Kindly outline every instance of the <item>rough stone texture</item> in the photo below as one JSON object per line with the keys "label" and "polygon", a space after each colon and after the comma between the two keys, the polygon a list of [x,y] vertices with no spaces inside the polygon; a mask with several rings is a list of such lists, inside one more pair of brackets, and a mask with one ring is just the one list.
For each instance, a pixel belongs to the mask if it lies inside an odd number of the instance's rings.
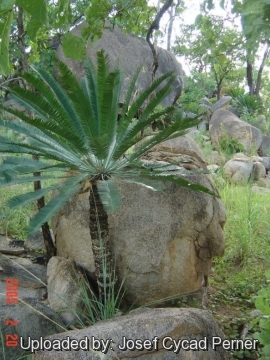
{"label": "rough stone texture", "polygon": [[258,151],[261,156],[269,156],[270,154],[270,136],[264,135],[263,134],[262,140],[261,147],[260,145],[259,151]]}
{"label": "rough stone texture", "polygon": [[[178,294],[195,291],[201,287],[203,274],[207,275],[211,266],[211,260],[213,256],[222,255],[224,250],[224,239],[223,226],[225,222],[225,210],[220,200],[205,194],[189,190],[173,184],[168,183],[164,191],[158,192],[136,184],[121,183],[120,188],[122,196],[122,205],[119,211],[109,216],[110,237],[116,259],[120,281],[125,278],[126,296],[130,302],[141,304]],[[52,224],[55,236],[59,256],[70,257],[90,272],[94,269],[93,259],[88,224],[89,213],[88,194],[87,192],[72,199],[64,209],[53,220]],[[200,184],[213,190],[213,185],[207,176],[198,174],[186,177],[190,182]]]}
{"label": "rough stone texture", "polygon": [[[29,238],[25,240],[24,245],[25,248],[31,250],[40,251],[44,253],[46,252],[43,235],[41,230],[34,235],[34,236]],[[53,238],[53,234],[51,230],[51,234]]]}
{"label": "rough stone texture", "polygon": [[75,324],[77,319],[74,311],[80,313],[84,308],[84,304],[82,298],[82,294],[79,285],[83,280],[83,274],[77,267],[74,260],[57,257],[52,257],[49,262],[47,267],[48,283],[48,299],[50,307],[57,312],[60,312],[61,318],[66,325]]}
{"label": "rough stone texture", "polygon": [[262,157],[262,162],[267,172],[270,170],[270,157]]}
{"label": "rough stone texture", "polygon": [[230,139],[236,139],[241,144],[242,144],[246,152],[247,151],[252,150],[257,151],[261,146],[263,138],[262,131],[240,119],[229,111],[222,109],[217,109],[212,116],[210,122],[210,134],[213,147],[216,150],[219,146],[219,142],[222,137],[227,137]]}
{"label": "rough stone texture", "polygon": [[[96,360],[106,358],[111,360],[122,359],[129,360],[133,359],[142,360],[172,360],[176,359],[181,360],[227,360],[230,354],[218,346],[217,351],[213,351],[212,346],[212,340],[213,336],[219,336],[223,339],[223,334],[207,311],[195,309],[167,309],[149,309],[137,310],[127,315],[110,320],[100,322],[95,325],[85,329],[61,334],[49,337],[49,339],[65,339],[69,336],[73,339],[79,340],[87,338],[91,341],[92,337],[96,339],[112,339],[109,350],[106,357],[100,353],[92,351],[40,351],[33,355],[33,360]],[[200,340],[204,339],[208,342],[207,351],[188,351],[181,349],[178,355],[172,351],[165,350],[162,343],[165,337],[169,337],[178,341],[182,339],[193,339]],[[157,350],[145,350],[141,351],[137,350],[128,350],[124,351],[119,349],[123,341],[123,337],[135,341],[135,339],[148,340],[152,341],[156,336],[158,340]],[[163,344],[169,346],[169,342]]]}
{"label": "rough stone texture", "polygon": [[4,255],[0,254],[0,266],[2,270],[0,274],[0,278],[1,282],[5,282],[6,278],[12,277],[18,279],[20,284],[20,291],[24,288],[39,289],[43,289],[46,285],[47,278],[46,273],[46,266],[43,265],[33,264],[30,259],[26,258],[22,258],[14,256],[10,256],[8,257]]}
{"label": "rough stone texture", "polygon": [[[170,140],[165,141],[155,146],[142,157],[142,158],[147,160],[164,161],[171,163],[176,164],[183,167],[188,170],[206,168],[206,163],[205,158],[203,154],[198,146],[192,138],[186,135]],[[148,138],[148,137],[144,139],[145,142]]]}
{"label": "rough stone texture", "polygon": [[212,106],[212,105],[208,98],[206,97],[202,98],[199,102],[200,104],[204,104],[205,105],[209,108],[213,107]]}
{"label": "rough stone texture", "polygon": [[215,164],[221,166],[223,166],[226,162],[226,158],[220,154],[219,153],[218,151],[212,151],[206,158],[206,160],[207,164],[212,165],[210,164]]}
{"label": "rough stone texture", "polygon": [[208,170],[212,173],[216,173],[218,172],[220,168],[219,166],[215,164],[210,164],[212,165],[207,165],[207,170]]}
{"label": "rough stone texture", "polygon": [[[65,327],[60,318],[53,310],[43,303],[31,298],[26,298],[21,302],[15,303],[11,305],[6,303],[4,297],[0,301],[0,324],[3,337],[5,338],[5,334],[16,334],[24,339],[24,344],[27,344],[27,338],[35,339],[39,339],[41,336],[44,337],[65,331]],[[20,347],[15,348],[13,347],[10,348],[6,347],[5,350],[6,360],[18,359],[22,352]],[[10,325],[6,326],[5,321],[8,319],[15,319],[19,322],[17,326]],[[0,359],[2,354],[1,343],[0,345]],[[20,281],[19,283],[19,295],[20,293]]]}
{"label": "rough stone texture", "polygon": [[261,186],[265,187],[270,188],[270,176],[268,175],[264,178],[259,179],[257,183],[258,183],[259,186]]}
{"label": "rough stone texture", "polygon": [[[119,28],[115,26],[113,31],[106,29],[104,30],[102,38],[100,39],[93,45],[89,42],[87,48],[87,53],[86,57],[90,57],[96,64],[96,52],[102,49],[109,55],[111,64],[113,69],[117,63],[120,69],[124,71],[125,76],[124,85],[123,83],[124,90],[121,97],[123,99],[129,83],[136,71],[143,61],[144,62],[143,71],[139,76],[138,85],[138,89],[144,89],[150,85],[151,81],[151,69],[153,61],[152,53],[149,46],[145,40],[139,39],[131,35],[126,35],[121,32]],[[174,89],[171,94],[164,99],[163,104],[165,106],[171,105],[181,94],[183,78],[183,72],[181,64],[176,59],[174,55],[163,49],[159,48],[157,50],[159,66],[155,76],[157,77],[169,71],[175,71],[177,78],[172,86]],[[65,58],[63,51],[60,45],[57,51],[57,57],[64,61],[77,77],[80,78],[84,76],[84,69],[83,65],[84,61],[78,61]],[[71,32],[74,35],[79,35],[84,24],[83,23],[75,27]]]}
{"label": "rough stone texture", "polygon": [[94,274],[95,269],[89,226],[89,193],[84,193],[82,194],[77,194],[76,198],[69,202],[67,206],[56,216],[52,218],[52,228],[55,237],[57,248],[57,254],[61,257],[73,259],[77,264],[86,269],[90,274],[88,275]]}
{"label": "rough stone texture", "polygon": [[239,159],[230,159],[224,166],[224,176],[229,179],[235,183],[246,184],[249,180],[250,179],[253,168],[253,162],[251,161],[244,162]]}
{"label": "rough stone texture", "polygon": [[239,112],[233,107],[229,105],[228,110],[232,113],[238,117],[240,116]]}
{"label": "rough stone texture", "polygon": [[254,162],[252,173],[251,175],[253,180],[257,181],[258,180],[261,178],[264,178],[266,175],[266,170],[264,166],[261,162]]}
{"label": "rough stone texture", "polygon": [[260,195],[270,195],[270,189],[253,185],[251,189],[252,192]]}
{"label": "rough stone texture", "polygon": [[211,109],[211,110],[213,114],[216,110],[221,109],[228,109],[230,102],[232,99],[232,97],[230,96],[224,96],[222,97],[213,105]]}
{"label": "rough stone texture", "polygon": [[24,246],[23,248],[24,243],[22,240],[21,245],[22,246],[16,246],[12,245],[12,243],[13,239],[9,238],[8,236],[2,235],[0,233],[0,253],[8,255],[20,255],[24,253],[25,251]]}

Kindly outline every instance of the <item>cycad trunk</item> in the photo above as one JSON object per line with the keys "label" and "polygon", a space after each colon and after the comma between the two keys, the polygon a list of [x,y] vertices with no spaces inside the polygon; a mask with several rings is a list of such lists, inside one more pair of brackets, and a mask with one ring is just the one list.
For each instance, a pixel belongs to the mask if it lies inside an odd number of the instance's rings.
{"label": "cycad trunk", "polygon": [[97,280],[99,292],[101,296],[103,303],[105,303],[109,293],[111,287],[113,287],[116,281],[114,274],[114,265],[111,248],[109,241],[108,215],[105,210],[99,196],[97,186],[93,183],[90,192],[89,200],[90,210],[90,223],[89,221],[91,239],[92,243],[92,248],[94,257],[95,269],[96,280]]}

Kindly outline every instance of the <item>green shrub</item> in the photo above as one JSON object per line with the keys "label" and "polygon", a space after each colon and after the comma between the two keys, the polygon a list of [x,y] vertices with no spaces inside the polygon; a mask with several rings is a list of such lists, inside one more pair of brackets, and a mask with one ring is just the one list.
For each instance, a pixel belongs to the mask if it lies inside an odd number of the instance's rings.
{"label": "green shrub", "polygon": [[248,112],[249,114],[253,114],[256,112],[263,112],[263,106],[262,102],[260,98],[256,96],[252,96],[248,94],[240,94],[234,99],[233,103],[236,108],[240,114],[240,117],[244,112]]}
{"label": "green shrub", "polygon": [[237,98],[237,97],[245,94],[245,90],[241,88],[233,88],[228,90],[227,89],[227,94],[233,98]]}
{"label": "green shrub", "polygon": [[228,136],[223,136],[220,140],[219,142],[220,146],[219,150],[229,156],[230,156],[238,152],[244,152],[244,147],[237,139],[226,137]]}
{"label": "green shrub", "polygon": [[[255,307],[259,310],[264,314],[261,318],[259,322],[260,331],[254,334],[254,338],[259,340],[260,344],[263,345],[262,351],[262,355],[261,360],[269,360],[270,356],[270,284],[268,287],[261,289],[258,293],[258,295],[255,300]],[[265,275],[268,281],[270,281],[270,271],[267,271]]]}

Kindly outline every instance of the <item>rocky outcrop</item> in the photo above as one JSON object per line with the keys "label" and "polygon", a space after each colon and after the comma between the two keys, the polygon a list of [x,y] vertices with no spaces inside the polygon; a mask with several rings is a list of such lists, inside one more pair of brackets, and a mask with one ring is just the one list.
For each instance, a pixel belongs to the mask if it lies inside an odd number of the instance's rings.
{"label": "rocky outcrop", "polygon": [[[165,141],[155,146],[142,157],[142,159],[150,160],[155,161],[164,161],[170,163],[176,164],[186,169],[190,170],[194,169],[195,170],[201,169],[206,167],[206,163],[205,158],[203,154],[195,142],[191,137],[187,136],[183,136],[172,139]],[[148,139],[148,137],[144,139],[144,141]]]}
{"label": "rocky outcrop", "polygon": [[249,152],[250,150],[257,151],[261,146],[263,138],[263,134],[260,130],[246,122],[240,119],[229,111],[223,109],[219,109],[213,113],[210,122],[210,127],[209,127],[212,144],[214,149],[218,149],[220,145],[220,140],[223,138],[236,139],[239,143],[243,145],[245,151]]}
{"label": "rocky outcrop", "polygon": [[[138,67],[143,64],[143,69],[139,77],[137,84],[139,91],[146,89],[151,83],[153,56],[150,48],[148,44],[145,40],[137,38],[135,36],[123,34],[119,28],[115,25],[114,29],[105,29],[101,38],[93,45],[89,40],[87,47],[87,53],[86,58],[91,58],[95,64],[97,51],[104,49],[105,53],[109,55],[110,63],[113,68],[117,65],[123,71],[125,76],[122,90],[121,101],[123,101],[127,89],[130,82]],[[181,64],[176,59],[174,55],[163,49],[157,47],[158,63],[159,65],[156,74],[156,78],[169,71],[174,71],[177,77],[173,85],[173,92],[163,100],[162,104],[165,106],[171,105],[181,94],[183,80],[183,73]],[[66,58],[60,45],[57,51],[57,56],[60,60],[64,61],[73,72],[79,79],[84,76],[84,61],[78,61]],[[75,27],[71,32],[73,35],[78,36],[81,34],[81,30],[85,24],[83,23]]]}
{"label": "rocky outcrop", "polygon": [[263,164],[263,158],[256,156],[249,157],[242,153],[238,153],[234,155],[232,159],[227,162],[224,166],[224,176],[228,179],[235,183],[245,184],[251,179],[256,181],[266,177],[266,170]]}
{"label": "rocky outcrop", "polygon": [[[137,184],[121,183],[120,188],[122,199],[121,209],[109,216],[110,238],[115,259],[120,282],[124,280],[126,289],[125,296],[128,301],[140,305],[178,294],[192,292],[199,289],[202,284],[203,276],[208,276],[213,256],[222,256],[224,249],[224,235],[223,228],[225,221],[225,211],[222,202],[217,198],[199,192],[195,192],[171,183],[165,183],[165,189],[161,192],[152,190]],[[53,217],[52,224],[59,256],[73,259],[79,265],[86,269],[90,274],[94,272],[94,266],[89,227],[89,193],[85,192],[74,197],[57,216]],[[183,139],[175,139],[170,142],[165,142],[155,149],[159,156],[170,156],[172,160],[183,155],[188,157],[187,166],[204,164],[203,156],[199,151],[195,154],[196,144],[187,137]],[[185,172],[185,178],[192,183],[203,185],[213,191],[214,187],[207,175],[198,173],[192,176],[183,164],[175,161]]]}
{"label": "rocky outcrop", "polygon": [[[177,359],[184,360],[227,360],[229,357],[229,352],[224,350],[221,345],[213,349],[213,337],[219,337],[223,340],[223,334],[207,311],[195,309],[172,309],[168,308],[160,309],[144,309],[136,310],[125,316],[115,318],[111,320],[100,322],[88,328],[69,332],[47,338],[52,341],[55,339],[64,340],[69,336],[71,340],[79,341],[84,340],[83,347],[89,346],[90,350],[66,351],[57,351],[53,350],[47,351],[39,351],[33,356],[33,360],[69,360],[86,359],[90,360],[107,359],[115,360],[116,359],[129,360],[133,359],[142,360],[162,360],[166,359],[171,360]],[[181,348],[181,340],[186,340],[183,347],[190,341],[196,346],[201,346],[201,349],[188,351]],[[106,340],[106,351],[103,346],[97,351],[98,342],[93,340]],[[180,344],[180,348],[173,347],[173,340]],[[139,350],[139,343],[143,346]],[[129,344],[126,349],[125,344]]]}

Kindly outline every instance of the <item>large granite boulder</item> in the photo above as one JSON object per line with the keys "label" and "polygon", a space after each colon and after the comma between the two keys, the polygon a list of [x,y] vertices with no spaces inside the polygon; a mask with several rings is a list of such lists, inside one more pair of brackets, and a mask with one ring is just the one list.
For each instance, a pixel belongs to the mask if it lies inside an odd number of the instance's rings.
{"label": "large granite boulder", "polygon": [[222,109],[217,109],[213,114],[210,121],[210,127],[209,127],[212,144],[214,149],[218,149],[220,144],[220,140],[225,137],[238,140],[239,143],[243,145],[245,151],[258,151],[262,143],[263,137],[261,130],[240,119],[229,111]]}
{"label": "large granite boulder", "polygon": [[[79,341],[84,340],[80,344],[84,349],[60,351],[52,349],[48,350],[38,351],[33,356],[33,360],[75,360],[121,359],[129,360],[133,359],[142,360],[172,360],[176,359],[185,360],[225,360],[229,358],[229,351],[224,350],[223,346],[215,346],[215,342],[222,342],[224,336],[223,334],[207,311],[196,309],[182,309],[161,308],[157,309],[144,309],[136,310],[125,316],[117,317],[113,319],[99,322],[88,328],[55,335],[46,338],[51,341],[56,339],[61,341],[70,338],[74,345]],[[188,346],[189,342],[194,345],[188,350],[183,348]],[[105,347],[100,345],[101,338],[104,341]],[[193,347],[199,346],[197,350]],[[180,347],[175,347],[177,343]],[[181,340],[186,340],[182,343],[181,344]],[[65,340],[65,344],[69,343]]]}
{"label": "large granite boulder", "polygon": [[[130,302],[140,305],[178,294],[192,292],[198,290],[202,284],[203,277],[208,275],[213,257],[222,255],[224,250],[224,237],[223,226],[225,222],[225,212],[223,204],[218,198],[202,193],[193,191],[168,182],[163,191],[155,191],[137,184],[120,183],[120,189],[122,197],[122,203],[119,211],[109,216],[110,238],[120,281],[125,279],[126,297]],[[52,221],[52,226],[55,236],[58,255],[67,258],[71,258],[90,273],[94,273],[94,266],[89,227],[89,192],[77,194]],[[189,155],[188,164],[189,168],[196,143],[188,147],[188,137],[161,144],[159,154],[171,150],[172,162],[181,155],[185,155],[185,149]],[[181,167],[185,172],[185,178],[194,183],[202,185],[214,191],[213,183],[208,176],[200,173],[192,174],[187,170]],[[204,160],[199,155],[194,159],[195,164],[204,164]]]}
{"label": "large granite boulder", "polygon": [[[121,101],[123,100],[129,83],[139,66],[143,63],[143,68],[138,80],[138,90],[146,89],[151,83],[152,79],[152,70],[153,57],[149,46],[147,42],[132,35],[124,35],[119,28],[115,26],[114,29],[105,29],[102,36],[94,45],[88,42],[86,58],[91,58],[95,64],[97,51],[104,49],[105,53],[109,55],[110,63],[113,69],[117,64],[123,72],[125,76]],[[157,48],[158,60],[159,66],[155,76],[157,77],[169,71],[174,71],[177,77],[173,85],[173,90],[171,94],[165,98],[162,104],[165,106],[171,105],[181,94],[183,79],[183,72],[181,64],[177,61],[174,55],[161,48]],[[63,52],[62,46],[58,46],[57,57],[61,60],[65,62],[72,71],[80,80],[84,75],[84,62],[66,58]],[[76,36],[80,36],[82,28],[86,25],[83,23],[72,29],[72,34]]]}

